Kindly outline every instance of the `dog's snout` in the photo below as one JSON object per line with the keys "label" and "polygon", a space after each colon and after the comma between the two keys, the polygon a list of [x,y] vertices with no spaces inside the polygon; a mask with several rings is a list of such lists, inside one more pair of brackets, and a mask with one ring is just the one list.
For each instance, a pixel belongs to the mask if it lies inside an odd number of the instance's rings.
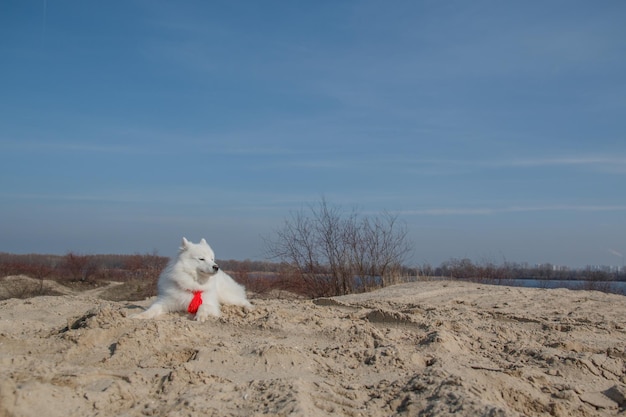
{"label": "dog's snout", "polygon": [[213,265],[213,266],[212,268],[214,272],[217,272],[219,270],[219,266],[217,265]]}

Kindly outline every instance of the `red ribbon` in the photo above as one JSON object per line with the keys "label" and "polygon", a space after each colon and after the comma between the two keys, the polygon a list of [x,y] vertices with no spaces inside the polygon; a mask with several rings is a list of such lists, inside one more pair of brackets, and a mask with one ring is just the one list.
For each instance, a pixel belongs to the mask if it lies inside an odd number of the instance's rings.
{"label": "red ribbon", "polygon": [[202,303],[202,291],[192,291],[193,295],[193,298],[190,303],[188,307],[187,311],[192,314],[196,314],[198,310],[198,309]]}

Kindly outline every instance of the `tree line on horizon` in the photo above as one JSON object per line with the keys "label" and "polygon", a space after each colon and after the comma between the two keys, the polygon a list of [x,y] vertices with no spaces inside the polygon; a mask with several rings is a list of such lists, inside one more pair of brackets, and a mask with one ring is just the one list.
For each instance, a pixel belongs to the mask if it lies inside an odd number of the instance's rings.
{"label": "tree line on horizon", "polygon": [[[264,292],[281,289],[312,298],[368,291],[401,282],[414,281],[421,277],[441,277],[501,284],[520,279],[553,280],[576,280],[592,282],[615,281],[626,281],[626,272],[591,269],[559,269],[547,264],[530,267],[510,262],[499,263],[487,262],[476,263],[467,258],[447,260],[435,268],[428,264],[411,268],[406,265],[408,256],[413,252],[413,244],[409,241],[407,227],[397,216],[387,212],[364,215],[356,210],[347,212],[336,206],[331,206],[323,198],[319,203],[292,213],[266,242],[268,256],[274,261],[236,260],[218,260],[220,267],[253,292]],[[50,279],[63,283],[96,284],[103,281],[116,281],[136,286],[135,299],[156,294],[156,281],[169,259],[156,253],[124,255],[88,255],[69,252],[65,255],[21,254],[0,253],[0,278],[13,275],[24,275],[40,280]]]}
{"label": "tree line on horizon", "polygon": [[[49,279],[65,284],[74,283],[96,284],[102,281],[115,281],[142,284],[142,296],[156,295],[156,280],[170,258],[155,254],[109,255],[83,255],[70,252],[65,255],[26,254],[0,253],[0,281],[6,276],[23,275],[40,280]],[[488,262],[477,263],[467,258],[458,259],[454,258],[435,266],[427,264],[414,267],[402,266],[394,270],[398,282],[413,281],[426,278],[440,277],[498,284],[505,284],[522,279],[549,280],[571,280],[591,282],[626,282],[626,273],[619,271],[595,270],[590,267],[578,269],[556,269],[550,264],[531,266],[510,262],[499,264]],[[316,283],[315,276],[304,277],[287,262],[277,262],[254,260],[232,260],[217,260],[221,267],[250,290],[256,292],[263,292],[275,289],[287,290],[305,296],[317,297],[330,295],[329,287],[328,267],[320,266],[320,281]],[[367,288],[353,288],[354,291],[365,291]]]}

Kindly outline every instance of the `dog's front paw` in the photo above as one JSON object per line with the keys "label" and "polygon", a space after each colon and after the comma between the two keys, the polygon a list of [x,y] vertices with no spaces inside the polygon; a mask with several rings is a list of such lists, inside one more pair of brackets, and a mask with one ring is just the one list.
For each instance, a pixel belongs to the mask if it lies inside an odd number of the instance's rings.
{"label": "dog's front paw", "polygon": [[205,315],[196,314],[194,318],[195,321],[201,322],[201,323],[206,321],[209,318],[207,317],[209,316]]}
{"label": "dog's front paw", "polygon": [[194,320],[199,322],[203,322],[207,321],[210,317],[217,318],[221,315],[217,314],[208,314],[205,312],[201,314],[200,312],[199,312],[195,315]]}
{"label": "dog's front paw", "polygon": [[142,312],[129,316],[130,318],[135,319],[152,319],[158,316],[163,313],[162,309],[158,306],[154,306]]}
{"label": "dog's front paw", "polygon": [[194,318],[194,320],[201,322],[206,321],[210,317],[219,318],[221,314],[219,307],[213,304],[205,303],[200,306]]}

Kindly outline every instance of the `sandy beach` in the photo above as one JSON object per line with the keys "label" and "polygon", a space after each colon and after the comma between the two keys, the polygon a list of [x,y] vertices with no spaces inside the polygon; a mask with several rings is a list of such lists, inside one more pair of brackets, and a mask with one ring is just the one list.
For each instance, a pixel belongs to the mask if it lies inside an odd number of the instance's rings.
{"label": "sandy beach", "polygon": [[275,292],[272,297],[250,297],[255,309],[248,313],[226,306],[221,318],[199,323],[182,314],[169,314],[147,322],[128,318],[151,302],[112,302],[99,299],[96,292],[0,301],[0,417],[27,416],[345,416],[622,416],[626,415],[626,297],[598,292],[518,288],[449,281],[431,281],[397,285],[374,292],[310,301]]}

